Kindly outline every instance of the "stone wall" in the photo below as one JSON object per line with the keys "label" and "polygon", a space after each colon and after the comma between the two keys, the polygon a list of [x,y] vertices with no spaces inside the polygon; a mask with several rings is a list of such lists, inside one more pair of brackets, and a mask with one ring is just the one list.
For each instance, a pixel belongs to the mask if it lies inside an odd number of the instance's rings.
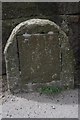
{"label": "stone wall", "polygon": [[[3,13],[2,17],[3,21],[2,33],[3,37],[3,49],[4,51],[4,47],[8,38],[11,33],[12,29],[18,24],[23,21],[27,20],[31,18],[45,18],[55,22],[57,24],[62,28],[62,30],[66,32],[66,33],[69,37],[70,44],[74,51],[74,55],[76,59],[75,72],[75,80],[76,84],[78,83],[80,67],[80,63],[79,52],[80,50],[79,45],[79,41],[78,36],[79,36],[78,32],[79,20],[79,14],[80,12],[78,8],[79,8],[79,3],[3,3],[2,8]],[[5,68],[4,55],[3,57],[3,74],[5,74],[6,73]]]}

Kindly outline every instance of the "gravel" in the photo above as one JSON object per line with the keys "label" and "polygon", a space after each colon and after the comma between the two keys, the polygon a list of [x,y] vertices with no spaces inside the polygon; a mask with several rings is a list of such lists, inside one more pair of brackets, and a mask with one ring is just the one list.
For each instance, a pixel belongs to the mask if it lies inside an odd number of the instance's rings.
{"label": "gravel", "polygon": [[[36,92],[28,93],[21,93],[13,95],[7,92],[5,92],[5,95],[4,93],[2,100],[3,98],[2,109],[2,114],[3,118],[78,118],[78,90],[76,89],[72,90],[71,88],[71,90],[67,90],[60,93],[61,94],[53,95],[47,95],[41,94],[40,96],[40,94]],[[0,106],[0,111],[1,109],[1,104]]]}

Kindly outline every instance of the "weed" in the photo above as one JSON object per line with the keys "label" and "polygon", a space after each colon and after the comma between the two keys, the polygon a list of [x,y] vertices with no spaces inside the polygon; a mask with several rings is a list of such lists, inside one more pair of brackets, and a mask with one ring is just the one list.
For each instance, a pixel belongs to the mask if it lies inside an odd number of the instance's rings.
{"label": "weed", "polygon": [[42,94],[42,93],[45,94],[56,94],[61,92],[62,90],[62,88],[50,86],[44,86],[46,87],[39,88],[38,91],[39,92]]}

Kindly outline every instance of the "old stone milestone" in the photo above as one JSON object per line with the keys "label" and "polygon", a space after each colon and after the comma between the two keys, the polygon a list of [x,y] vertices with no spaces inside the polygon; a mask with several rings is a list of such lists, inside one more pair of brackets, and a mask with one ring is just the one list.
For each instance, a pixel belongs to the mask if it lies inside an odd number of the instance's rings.
{"label": "old stone milestone", "polygon": [[27,90],[31,91],[36,90],[37,87],[46,86],[56,86],[60,87],[65,86],[73,86],[74,84],[74,59],[73,52],[70,46],[67,35],[62,31],[60,27],[55,24],[55,23],[48,20],[42,19],[31,19],[21,23],[14,28],[8,40],[4,51],[6,64],[7,78],[9,90],[13,91],[20,90]]}

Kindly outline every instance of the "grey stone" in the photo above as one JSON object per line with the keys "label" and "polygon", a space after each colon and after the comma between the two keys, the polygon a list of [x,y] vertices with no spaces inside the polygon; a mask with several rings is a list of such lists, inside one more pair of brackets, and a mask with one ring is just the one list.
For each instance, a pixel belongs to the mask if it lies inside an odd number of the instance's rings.
{"label": "grey stone", "polygon": [[[27,2],[25,3],[21,3],[17,2],[19,3],[2,3],[3,7],[2,8],[2,20],[3,18],[2,25],[3,23],[2,28],[2,44],[3,42],[2,48],[3,46],[2,50],[3,50],[7,40],[13,28],[18,24],[23,21],[28,20],[26,19],[37,18],[43,18],[48,19],[53,21],[57,24],[61,26],[61,24],[63,20],[61,16],[65,16],[64,15],[68,16],[68,24],[69,29],[72,29],[74,36],[76,37],[77,29],[75,27],[80,25],[78,23],[79,19],[79,12],[80,14],[79,6],[79,2],[71,2],[65,3],[67,2],[48,3],[50,2],[46,3],[45,2],[40,3],[36,3],[32,2],[28,3]],[[76,42],[79,43],[78,38],[80,37],[78,37],[73,40],[73,34],[72,36],[70,32],[69,36],[70,34],[70,39],[71,45],[75,51],[76,49],[74,45],[73,47],[73,42],[76,46]],[[79,70],[80,72],[80,67],[78,71],[75,69],[75,82],[77,81],[79,84],[79,79],[80,77],[78,72]],[[6,71],[5,68],[4,56],[3,55],[2,62],[2,74],[5,74]],[[79,61],[79,55],[78,56],[77,58],[75,54],[75,59],[78,59]],[[76,54],[79,54],[79,52],[77,50]],[[80,66],[80,65],[75,65],[78,67]],[[77,47],[79,47],[79,44],[78,45]],[[74,28],[71,27],[74,26]],[[76,25],[75,23],[76,21]],[[79,77],[77,77],[78,75]],[[77,61],[76,62],[77,64]]]}
{"label": "grey stone", "polygon": [[14,28],[10,37],[8,40],[4,51],[6,64],[7,73],[7,77],[9,88],[11,91],[15,91],[15,89],[27,90],[32,91],[37,89],[37,86],[39,89],[39,87],[47,85],[50,86],[62,87],[67,86],[73,86],[74,84],[74,61],[73,52],[71,48],[70,47],[68,38],[65,32],[62,31],[60,27],[53,22],[43,19],[32,19],[21,23]]}
{"label": "grey stone", "polygon": [[[14,37],[12,42],[11,44],[8,40],[8,43],[6,45],[5,50],[5,54],[6,68],[7,79],[9,91],[10,89],[11,91],[16,89],[16,87],[19,87],[20,81],[20,75],[19,66],[19,62],[17,52],[17,48],[16,37]],[[9,43],[9,46],[6,46],[8,45]]]}

